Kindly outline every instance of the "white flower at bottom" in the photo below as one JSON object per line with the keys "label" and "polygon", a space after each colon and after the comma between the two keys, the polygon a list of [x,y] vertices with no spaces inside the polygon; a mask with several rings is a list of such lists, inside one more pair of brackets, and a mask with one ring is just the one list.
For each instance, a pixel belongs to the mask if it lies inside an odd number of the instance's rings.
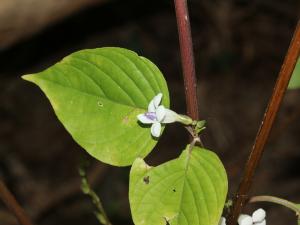
{"label": "white flower at bottom", "polygon": [[254,223],[258,223],[263,221],[264,219],[265,221],[266,213],[262,208],[260,208],[258,209],[257,210],[253,212],[252,217]]}
{"label": "white flower at bottom", "polygon": [[150,102],[148,106],[148,111],[142,114],[139,114],[137,117],[140,122],[144,124],[152,124],[151,127],[151,134],[155,137],[159,137],[161,133],[161,124],[172,123],[178,121],[179,117],[179,115],[175,112],[171,110],[166,108],[162,105],[160,105],[162,98],[162,93],[160,93],[154,97]]}
{"label": "white flower at bottom", "polygon": [[265,219],[260,222],[252,223],[255,225],[266,225],[266,220]]}
{"label": "white flower at bottom", "polygon": [[219,221],[219,225],[226,225],[226,218],[225,217],[221,217]]}
{"label": "white flower at bottom", "polygon": [[[238,224],[241,225],[266,225],[266,212],[261,208],[253,212],[252,216],[245,214],[240,214],[239,218],[238,219]],[[223,217],[221,217],[219,221],[219,225],[226,225],[226,219]]]}
{"label": "white flower at bottom", "polygon": [[238,219],[238,224],[241,225],[266,225],[266,212],[262,209],[261,208],[253,212],[252,216],[247,215],[245,214],[241,214]]}
{"label": "white flower at bottom", "polygon": [[241,225],[252,225],[253,223],[252,217],[248,215],[244,214],[241,214],[238,219],[238,224]]}

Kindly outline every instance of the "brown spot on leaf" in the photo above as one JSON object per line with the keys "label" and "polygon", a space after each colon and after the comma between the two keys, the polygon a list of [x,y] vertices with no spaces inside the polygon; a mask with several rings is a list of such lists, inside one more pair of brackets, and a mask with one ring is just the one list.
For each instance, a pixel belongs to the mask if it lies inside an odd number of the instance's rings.
{"label": "brown spot on leaf", "polygon": [[166,225],[170,225],[169,220],[165,217],[164,217],[166,224]]}
{"label": "brown spot on leaf", "polygon": [[125,116],[122,122],[124,123],[122,124],[128,124],[129,120],[129,117],[127,116]]}
{"label": "brown spot on leaf", "polygon": [[149,176],[147,176],[143,178],[143,180],[145,184],[149,184],[150,181]]}

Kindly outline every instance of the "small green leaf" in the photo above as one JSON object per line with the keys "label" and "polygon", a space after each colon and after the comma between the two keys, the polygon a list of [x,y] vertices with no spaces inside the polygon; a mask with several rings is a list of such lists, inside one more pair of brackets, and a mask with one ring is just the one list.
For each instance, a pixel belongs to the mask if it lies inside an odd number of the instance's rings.
{"label": "small green leaf", "polygon": [[163,76],[159,70],[153,63],[131,51],[120,48],[100,48],[80,51],[69,55],[60,62],[40,73],[22,76],[23,78],[36,84],[42,89],[50,101],[58,118],[72,136],[76,142],[80,145],[90,154],[99,160],[117,166],[123,166],[130,165],[138,157],[144,158],[154,147],[157,142],[151,135],[149,126],[142,127],[137,120],[137,115],[146,111],[149,103],[156,94],[163,93],[162,105],[169,107],[169,95],[166,82]]}
{"label": "small green leaf", "polygon": [[104,216],[100,213],[98,212],[94,212],[94,213],[96,217],[100,223],[101,224],[107,224],[107,221],[106,221]]}
{"label": "small green leaf", "polygon": [[300,88],[300,58],[298,58],[298,60],[294,70],[290,81],[289,84],[288,88],[291,89],[295,89]]}
{"label": "small green leaf", "polygon": [[130,174],[129,199],[133,220],[136,225],[164,225],[168,224],[173,225],[217,225],[219,221],[225,202],[228,186],[226,172],[221,162],[215,153],[195,146],[190,153],[189,146],[182,153],[179,158],[175,159],[156,167],[151,167],[146,164],[143,159],[136,159],[132,166]]}

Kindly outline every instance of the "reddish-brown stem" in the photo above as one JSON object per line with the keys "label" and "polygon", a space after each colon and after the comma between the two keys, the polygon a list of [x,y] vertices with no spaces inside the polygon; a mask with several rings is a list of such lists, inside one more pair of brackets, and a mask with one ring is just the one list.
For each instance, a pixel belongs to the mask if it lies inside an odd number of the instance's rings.
{"label": "reddish-brown stem", "polygon": [[12,194],[8,189],[4,182],[0,180],[0,199],[2,199],[2,200],[7,207],[7,208],[11,210],[13,214],[14,214],[21,225],[33,225],[33,224],[28,217],[23,209]]}
{"label": "reddish-brown stem", "polygon": [[177,22],[179,37],[181,57],[183,74],[184,80],[185,94],[186,98],[187,112],[188,116],[195,120],[198,120],[198,113],[197,90],[197,85],[195,67],[193,49],[191,32],[187,2],[186,0],[174,0]]}
{"label": "reddish-brown stem", "polygon": [[254,144],[247,162],[245,167],[245,171],[238,189],[237,194],[236,194],[231,212],[228,217],[228,225],[235,225],[238,217],[247,199],[248,193],[252,184],[253,177],[259,162],[261,158],[263,153],[264,147],[268,139],[273,123],[282,101],[284,94],[286,90],[293,71],[300,53],[300,22],[299,20],[293,37],[289,48],[280,71],[274,90],[268,105],[262,122],[257,134]]}

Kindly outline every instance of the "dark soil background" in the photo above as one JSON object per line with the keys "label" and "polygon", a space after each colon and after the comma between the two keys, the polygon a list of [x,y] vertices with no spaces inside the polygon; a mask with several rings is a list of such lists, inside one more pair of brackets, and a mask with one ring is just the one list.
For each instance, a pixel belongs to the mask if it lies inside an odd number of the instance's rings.
{"label": "dark soil background", "polygon": [[[109,46],[118,46],[131,49],[147,57],[157,64],[165,76],[171,93],[172,109],[181,113],[185,113],[185,106],[176,23],[172,1],[162,0],[145,1],[133,0],[118,0],[83,10],[23,41],[7,49],[0,52],[0,175],[37,225],[69,224],[76,225],[85,225],[99,224],[93,214],[93,206],[88,198],[81,193],[79,185],[78,166],[82,157],[88,155],[71,138],[57,119],[47,99],[37,87],[20,79],[21,74],[37,72],[43,70],[67,55],[79,49]],[[298,18],[300,14],[300,0],[294,0],[213,0],[189,0],[198,79],[198,92],[201,118],[207,120],[207,128],[203,134],[203,141],[206,147],[218,153],[225,164],[229,178],[229,198],[236,191],[242,172],[261,120]],[[287,93],[260,166],[257,172],[252,190],[253,195],[267,194],[282,197],[300,203],[300,90]],[[128,202],[128,178],[129,168],[116,168],[91,159],[91,165],[88,172],[92,185],[102,199],[109,216],[115,225],[128,225],[132,224]],[[177,157],[188,141],[187,131],[175,124],[168,126],[155,150],[145,159],[153,166],[171,159]],[[254,206],[247,206],[245,211],[250,212],[255,208],[263,206],[267,210],[268,224],[277,225],[296,224],[296,218],[293,212],[276,205],[258,204]],[[0,201],[0,224],[11,225],[18,223]]]}

